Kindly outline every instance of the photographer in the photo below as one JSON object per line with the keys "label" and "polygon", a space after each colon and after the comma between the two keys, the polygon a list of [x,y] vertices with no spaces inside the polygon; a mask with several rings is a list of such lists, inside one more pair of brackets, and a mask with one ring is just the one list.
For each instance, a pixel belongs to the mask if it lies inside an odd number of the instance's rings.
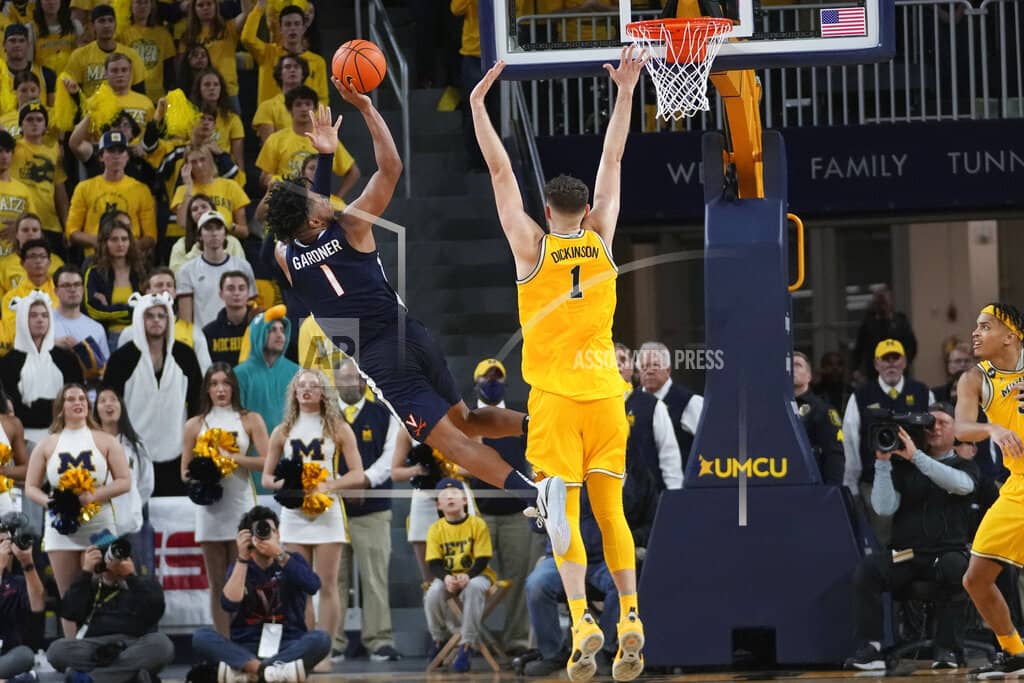
{"label": "photographer", "polygon": [[88,547],[83,554],[82,572],[61,599],[61,616],[78,627],[77,637],[54,640],[47,652],[48,661],[57,671],[87,672],[95,683],[144,683],[153,679],[173,660],[174,650],[171,639],[155,630],[165,610],[163,590],[155,579],[136,575],[131,555],[131,546],[123,539],[114,540],[108,532],[105,538]]}
{"label": "photographer", "polygon": [[320,589],[321,581],[301,555],[284,552],[281,548],[277,515],[267,507],[255,506],[241,518],[236,539],[238,557],[229,570],[228,579],[221,595],[221,605],[231,616],[230,641],[212,628],[201,628],[194,633],[192,644],[195,653],[218,668],[201,675],[194,669],[189,680],[208,680],[220,683],[245,683],[258,676],[259,680],[297,682],[305,680],[307,673],[330,653],[331,637],[323,630],[308,631],[305,618],[308,599]]}
{"label": "photographer", "polygon": [[[32,669],[34,662],[34,652],[22,643],[22,632],[30,613],[41,614],[44,609],[44,589],[33,562],[32,551],[32,538],[18,528],[12,528],[10,513],[4,515],[0,529],[0,616],[0,680],[5,680]],[[14,575],[12,557],[17,559],[22,568],[22,575]]]}
{"label": "photographer", "polygon": [[[949,403],[939,402],[928,407],[934,422],[925,432],[925,452],[921,451],[903,428],[899,430],[901,444],[889,452],[876,451],[875,476],[871,505],[879,515],[892,516],[892,535],[891,552],[869,555],[862,560],[854,575],[856,637],[865,644],[848,662],[848,666],[862,670],[882,670],[886,666],[881,651],[883,608],[880,594],[884,591],[897,591],[916,580],[939,583],[947,597],[952,598],[962,591],[961,581],[968,565],[971,505],[979,476],[977,465],[958,456],[954,449],[954,409]],[[933,668],[956,668],[965,620],[963,604],[947,599],[939,602]]]}

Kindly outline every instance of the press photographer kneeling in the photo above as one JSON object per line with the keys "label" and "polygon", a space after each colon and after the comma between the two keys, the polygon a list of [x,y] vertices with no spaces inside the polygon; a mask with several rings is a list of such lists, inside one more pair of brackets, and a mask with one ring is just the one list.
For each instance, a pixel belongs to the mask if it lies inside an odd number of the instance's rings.
{"label": "press photographer kneeling", "polygon": [[[0,680],[7,680],[32,669],[34,662],[33,651],[24,644],[24,629],[30,613],[42,614],[44,607],[44,589],[34,565],[32,551],[35,539],[25,531],[28,524],[24,516],[16,512],[8,512],[0,520],[0,616]],[[21,567],[21,575],[16,575],[13,571],[15,558]]]}
{"label": "press photographer kneeling", "polygon": [[[978,465],[954,453],[954,409],[949,403],[941,402],[930,405],[928,413],[879,420],[872,433],[876,453],[875,478],[870,503],[878,515],[892,516],[892,539],[889,551],[865,556],[854,574],[854,609],[857,639],[862,646],[847,663],[850,667],[863,670],[885,670],[881,647],[883,628],[882,592],[897,592],[915,581],[928,581],[938,584],[944,597],[951,598],[963,591],[961,582],[968,564],[968,544],[970,540],[970,506],[979,476]],[[933,668],[956,668],[959,657],[965,620],[963,602],[946,599],[938,601]]]}
{"label": "press photographer kneeling", "polygon": [[331,638],[324,630],[307,630],[305,618],[307,600],[320,590],[321,581],[301,555],[288,553],[281,549],[277,515],[267,507],[257,505],[242,517],[236,539],[238,558],[229,569],[227,581],[221,595],[221,605],[231,615],[230,641],[210,627],[199,628],[193,635],[193,651],[209,664],[192,669],[187,680],[194,682],[241,683],[264,681],[268,683],[300,683],[317,663],[330,654]]}
{"label": "press photographer kneeling", "polygon": [[155,630],[166,608],[162,588],[155,579],[136,575],[131,546],[125,539],[116,539],[108,531],[91,538],[92,544],[83,552],[82,572],[61,599],[61,616],[75,623],[78,629],[76,638],[65,638],[54,641],[48,649],[47,658],[53,667],[69,676],[68,680],[101,683],[146,683],[155,679],[158,673],[173,660],[174,650],[171,639]]}

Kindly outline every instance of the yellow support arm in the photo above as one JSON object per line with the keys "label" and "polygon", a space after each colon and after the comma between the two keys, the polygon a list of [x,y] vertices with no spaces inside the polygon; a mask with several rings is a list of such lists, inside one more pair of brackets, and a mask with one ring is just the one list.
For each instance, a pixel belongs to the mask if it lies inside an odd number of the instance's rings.
{"label": "yellow support arm", "polygon": [[761,87],[752,69],[711,73],[710,79],[723,99],[726,111],[731,151],[728,158],[722,162],[735,164],[739,198],[747,199],[764,197],[762,146],[762,130],[759,106],[761,97]]}

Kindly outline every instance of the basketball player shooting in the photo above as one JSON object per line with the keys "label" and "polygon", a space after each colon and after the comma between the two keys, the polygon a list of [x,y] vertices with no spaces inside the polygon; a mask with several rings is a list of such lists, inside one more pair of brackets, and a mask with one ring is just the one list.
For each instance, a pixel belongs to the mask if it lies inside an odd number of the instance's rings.
{"label": "basketball player shooting", "polygon": [[[999,496],[984,516],[973,541],[970,560],[963,584],[982,617],[994,632],[1001,647],[1007,655],[1002,662],[976,670],[977,678],[1000,678],[1024,674],[1024,645],[1012,622],[1008,606],[995,581],[1006,564],[1024,567],[1024,443],[1024,416],[1020,392],[1024,384],[1024,358],[1022,354],[1024,323],[1019,312],[1013,306],[995,303],[982,308],[972,335],[973,351],[980,362],[962,375],[957,385],[955,436],[958,440],[975,442],[990,438],[1000,449],[1011,475],[1000,490]],[[988,423],[977,423],[978,405],[984,410]]]}
{"label": "basketball player shooting", "polygon": [[619,212],[621,163],[631,118],[632,95],[646,59],[631,46],[624,49],[618,67],[604,67],[619,88],[595,181],[594,204],[588,205],[589,190],[581,180],[563,175],[550,180],[545,186],[547,233],[527,215],[509,158],[484,106],[485,96],[505,67],[501,61],[488,71],[469,97],[477,139],[490,173],[501,225],[511,248],[517,272],[519,313],[523,334],[523,377],[531,386],[529,405],[531,425],[526,457],[537,471],[563,478],[568,488],[566,510],[572,538],[566,551],[553,550],[571,610],[573,644],[566,670],[571,681],[586,681],[596,674],[595,654],[603,647],[604,636],[586,607],[586,555],[579,528],[581,487],[586,484],[593,512],[602,533],[604,557],[619,593],[618,651],[613,662],[613,677],[618,681],[631,681],[643,671],[643,628],[638,616],[634,542],[623,512],[622,493],[628,425],[622,402],[624,391],[611,338],[616,300],[616,267],[612,259],[611,246]]}
{"label": "basketball player shooting", "polygon": [[[266,220],[277,242],[275,259],[292,288],[330,338],[338,322],[348,337],[356,336],[358,348],[344,349],[355,359],[368,384],[396,416],[415,440],[426,443],[477,477],[524,499],[549,533],[553,547],[564,553],[570,544],[565,511],[565,481],[554,476],[536,485],[511,467],[496,451],[473,438],[518,436],[525,433],[528,419],[524,413],[492,407],[469,409],[463,401],[438,343],[423,324],[405,315],[405,306],[385,276],[372,230],[374,220],[386,210],[402,172],[402,164],[389,128],[368,97],[335,78],[331,80],[343,99],[361,112],[373,141],[377,169],[360,196],[337,215],[329,203],[333,156],[337,148],[341,115],[333,125],[330,107],[322,106],[311,114],[314,129],[306,134],[319,155],[312,190],[284,180],[272,187]],[[357,337],[347,326],[358,324]]]}

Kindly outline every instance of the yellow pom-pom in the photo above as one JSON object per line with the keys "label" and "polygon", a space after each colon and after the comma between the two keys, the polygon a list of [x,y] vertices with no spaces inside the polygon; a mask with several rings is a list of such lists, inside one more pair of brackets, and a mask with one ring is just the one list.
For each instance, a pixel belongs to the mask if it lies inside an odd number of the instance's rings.
{"label": "yellow pom-pom", "polygon": [[9,69],[0,69],[0,114],[4,114],[13,111],[17,108],[17,99],[14,91],[12,78]]}
{"label": "yellow pom-pom", "polygon": [[108,83],[104,81],[93,95],[87,100],[86,109],[90,117],[93,134],[99,138],[103,128],[113,122],[122,109],[121,105]]}
{"label": "yellow pom-pom", "polygon": [[95,488],[95,481],[91,472],[81,467],[74,467],[66,470],[61,474],[58,483],[58,487],[62,490],[71,491],[77,495],[87,492],[92,493]]}
{"label": "yellow pom-pom", "polygon": [[200,114],[198,110],[181,89],[175,89],[166,95],[167,107],[167,112],[165,116],[166,131],[169,138],[181,138],[186,139],[190,138],[192,129],[196,126],[200,118]]}
{"label": "yellow pom-pom", "polygon": [[0,476],[0,494],[9,492],[14,486],[14,480],[5,476]]}
{"label": "yellow pom-pom", "polygon": [[115,12],[116,26],[121,27],[127,27],[131,25],[131,0],[113,0],[110,4]]}
{"label": "yellow pom-pom", "polygon": [[8,465],[11,461],[12,451],[9,445],[0,443],[0,467]]}
{"label": "yellow pom-pom", "polygon": [[321,493],[315,493],[304,496],[301,510],[308,515],[318,515],[330,508],[333,502],[333,498]]}
{"label": "yellow pom-pom", "polygon": [[303,464],[302,477],[302,481],[303,489],[308,491],[316,487],[321,483],[325,481],[329,478],[329,474],[325,468],[318,463],[314,462],[307,462]]}
{"label": "yellow pom-pom", "polygon": [[208,457],[213,459],[222,477],[229,475],[237,469],[239,465],[234,459],[221,453],[221,450],[236,454],[240,450],[235,436],[232,432],[218,428],[211,428],[197,437],[193,452],[198,457]]}
{"label": "yellow pom-pom", "polygon": [[99,514],[101,507],[99,504],[94,503],[90,503],[84,506],[83,506],[79,514],[79,520],[83,523],[87,523],[94,517]]}
{"label": "yellow pom-pom", "polygon": [[77,105],[68,91],[64,83],[64,79],[74,80],[63,71],[57,79],[54,108],[50,114],[50,125],[57,130],[67,132],[74,128],[74,121],[77,110]]}

